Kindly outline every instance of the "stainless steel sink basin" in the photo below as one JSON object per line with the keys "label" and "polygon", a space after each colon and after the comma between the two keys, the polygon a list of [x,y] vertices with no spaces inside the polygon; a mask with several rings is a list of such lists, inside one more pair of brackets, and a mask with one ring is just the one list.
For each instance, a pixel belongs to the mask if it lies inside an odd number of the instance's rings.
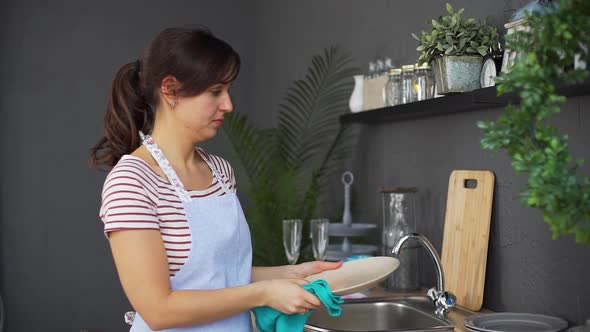
{"label": "stainless steel sink basin", "polygon": [[407,331],[453,331],[455,325],[445,317],[435,315],[435,307],[431,300],[425,297],[406,297],[404,298],[387,298],[367,299],[347,300],[342,305],[342,316],[332,318],[324,308],[318,309],[308,318],[305,331],[323,332],[332,331]]}

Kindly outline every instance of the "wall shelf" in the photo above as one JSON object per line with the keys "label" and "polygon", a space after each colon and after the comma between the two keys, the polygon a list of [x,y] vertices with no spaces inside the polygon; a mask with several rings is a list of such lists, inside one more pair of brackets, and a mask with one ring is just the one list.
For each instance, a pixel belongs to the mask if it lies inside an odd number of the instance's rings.
{"label": "wall shelf", "polygon": [[[450,95],[443,97],[435,98],[422,101],[370,110],[357,113],[350,113],[340,116],[340,121],[342,124],[361,123],[367,124],[399,121],[444,115],[486,109],[492,109],[506,106],[510,102],[516,105],[519,101],[519,96],[515,93],[511,93],[500,96],[497,96],[496,87],[488,87],[464,93]],[[562,87],[557,89],[557,92],[567,97],[586,95],[590,95],[590,80],[579,84]]]}

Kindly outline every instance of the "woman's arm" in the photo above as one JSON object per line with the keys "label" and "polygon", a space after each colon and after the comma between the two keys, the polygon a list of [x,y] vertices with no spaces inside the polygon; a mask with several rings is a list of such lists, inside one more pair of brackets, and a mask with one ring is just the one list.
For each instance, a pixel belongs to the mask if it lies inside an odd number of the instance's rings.
{"label": "woman's arm", "polygon": [[123,288],[134,309],[141,315],[152,330],[156,330],[202,324],[222,319],[250,309],[254,307],[267,305],[286,313],[300,313],[316,308],[321,304],[315,296],[300,287],[305,282],[298,280],[281,280],[265,281],[237,287],[215,290],[183,290],[175,291],[171,290],[168,264],[165,250],[159,230],[126,230],[112,232],[109,237],[112,253]]}
{"label": "woman's arm", "polygon": [[336,269],[342,266],[342,262],[327,262],[316,261],[312,262],[308,262],[296,265],[290,265],[271,267],[252,267],[252,282],[276,279],[303,279],[308,276],[328,270]]}

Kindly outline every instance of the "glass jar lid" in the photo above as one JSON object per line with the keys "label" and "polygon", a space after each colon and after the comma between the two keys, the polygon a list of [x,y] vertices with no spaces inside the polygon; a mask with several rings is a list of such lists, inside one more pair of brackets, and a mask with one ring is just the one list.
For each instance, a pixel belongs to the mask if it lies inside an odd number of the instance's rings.
{"label": "glass jar lid", "polygon": [[401,69],[403,70],[401,71],[410,71],[414,70],[414,67],[416,66],[412,65],[403,65]]}
{"label": "glass jar lid", "polygon": [[380,191],[382,193],[415,193],[418,191],[416,187],[382,187]]}
{"label": "glass jar lid", "polygon": [[389,70],[389,74],[392,75],[397,75],[401,74],[402,70],[399,68],[393,68]]}
{"label": "glass jar lid", "polygon": [[431,68],[429,64],[427,63],[423,63],[420,67],[417,63],[415,67],[417,69],[423,69],[430,70]]}

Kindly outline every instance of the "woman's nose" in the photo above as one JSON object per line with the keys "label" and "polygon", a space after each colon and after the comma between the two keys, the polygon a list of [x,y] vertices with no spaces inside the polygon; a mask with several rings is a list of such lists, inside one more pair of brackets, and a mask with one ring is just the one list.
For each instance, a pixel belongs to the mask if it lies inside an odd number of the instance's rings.
{"label": "woman's nose", "polygon": [[233,104],[230,96],[227,94],[225,98],[223,100],[220,106],[220,109],[225,112],[232,112],[233,110]]}

